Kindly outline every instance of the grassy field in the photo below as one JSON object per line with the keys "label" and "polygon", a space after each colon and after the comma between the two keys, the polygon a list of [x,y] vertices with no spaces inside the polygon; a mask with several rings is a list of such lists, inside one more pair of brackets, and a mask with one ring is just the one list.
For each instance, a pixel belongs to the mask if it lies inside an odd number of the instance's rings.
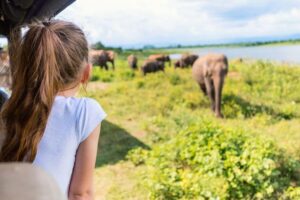
{"label": "grassy field", "polygon": [[[225,119],[216,119],[209,109],[209,101],[200,91],[197,85],[191,78],[191,69],[175,69],[167,66],[165,74],[161,72],[143,77],[139,71],[131,71],[121,56],[117,61],[115,71],[104,71],[96,67],[93,70],[93,76],[87,88],[87,92],[82,92],[82,96],[88,96],[97,99],[108,115],[102,126],[95,176],[96,199],[149,199],[149,191],[145,185],[146,180],[144,175],[147,165],[135,165],[125,157],[133,149],[139,147],[143,149],[150,150],[171,140],[181,131],[186,129],[192,124],[205,120],[224,128],[241,130],[253,137],[261,138],[272,142],[288,156],[298,161],[300,154],[300,92],[300,68],[259,61],[247,61],[241,62],[233,60],[230,61],[229,73],[226,79],[223,94],[222,108]],[[291,184],[295,186],[299,185],[298,173],[295,179]]]}

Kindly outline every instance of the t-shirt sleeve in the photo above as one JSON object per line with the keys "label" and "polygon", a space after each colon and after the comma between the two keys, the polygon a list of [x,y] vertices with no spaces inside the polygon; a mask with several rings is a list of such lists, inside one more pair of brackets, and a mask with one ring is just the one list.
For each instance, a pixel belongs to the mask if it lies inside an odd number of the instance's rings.
{"label": "t-shirt sleeve", "polygon": [[92,99],[88,98],[83,98],[83,100],[80,111],[79,111],[77,120],[78,134],[79,143],[80,143],[86,139],[91,133],[101,122],[107,115],[98,102]]}

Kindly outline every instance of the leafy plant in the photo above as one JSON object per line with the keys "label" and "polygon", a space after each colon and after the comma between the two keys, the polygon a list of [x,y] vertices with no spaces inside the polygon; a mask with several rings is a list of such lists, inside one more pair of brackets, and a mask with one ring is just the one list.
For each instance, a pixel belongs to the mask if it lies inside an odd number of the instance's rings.
{"label": "leafy plant", "polygon": [[140,164],[145,163],[147,167],[145,173],[147,184],[151,194],[151,199],[250,199],[273,199],[278,197],[288,187],[294,173],[299,166],[298,162],[290,158],[286,158],[284,154],[270,142],[258,137],[251,137],[246,133],[241,131],[221,128],[207,121],[202,122],[191,126],[186,130],[181,132],[174,138],[168,142],[156,146],[150,151],[139,149],[130,153],[128,157],[132,160],[134,164]]}

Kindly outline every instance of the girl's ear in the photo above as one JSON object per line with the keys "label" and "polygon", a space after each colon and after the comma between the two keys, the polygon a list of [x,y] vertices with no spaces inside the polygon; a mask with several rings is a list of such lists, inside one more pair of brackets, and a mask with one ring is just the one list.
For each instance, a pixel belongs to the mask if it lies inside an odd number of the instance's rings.
{"label": "girl's ear", "polygon": [[81,83],[86,83],[88,82],[92,72],[92,64],[89,63],[87,64],[86,65],[83,72],[81,80]]}

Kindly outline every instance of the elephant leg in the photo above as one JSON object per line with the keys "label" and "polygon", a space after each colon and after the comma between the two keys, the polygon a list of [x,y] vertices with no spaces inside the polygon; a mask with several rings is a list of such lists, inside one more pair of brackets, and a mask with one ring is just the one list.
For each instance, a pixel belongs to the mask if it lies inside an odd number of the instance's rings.
{"label": "elephant leg", "polygon": [[214,93],[214,89],[211,78],[207,77],[205,77],[204,82],[205,80],[205,85],[207,94],[211,102],[211,109],[214,113],[215,109],[215,102]]}
{"label": "elephant leg", "polygon": [[199,83],[199,86],[202,91],[203,92],[206,97],[207,95],[206,87],[204,83]]}
{"label": "elephant leg", "polygon": [[111,61],[112,65],[112,69],[115,70],[115,67],[114,60]]}
{"label": "elephant leg", "polygon": [[215,109],[216,107],[215,112],[216,116],[220,118],[223,118],[223,116],[221,112],[221,100],[222,92],[224,81],[224,76],[221,72],[220,75],[215,76],[217,77],[214,77],[213,85],[214,83],[215,95]]}
{"label": "elephant leg", "polygon": [[105,63],[104,66],[104,67],[107,71],[109,69],[107,63]]}

